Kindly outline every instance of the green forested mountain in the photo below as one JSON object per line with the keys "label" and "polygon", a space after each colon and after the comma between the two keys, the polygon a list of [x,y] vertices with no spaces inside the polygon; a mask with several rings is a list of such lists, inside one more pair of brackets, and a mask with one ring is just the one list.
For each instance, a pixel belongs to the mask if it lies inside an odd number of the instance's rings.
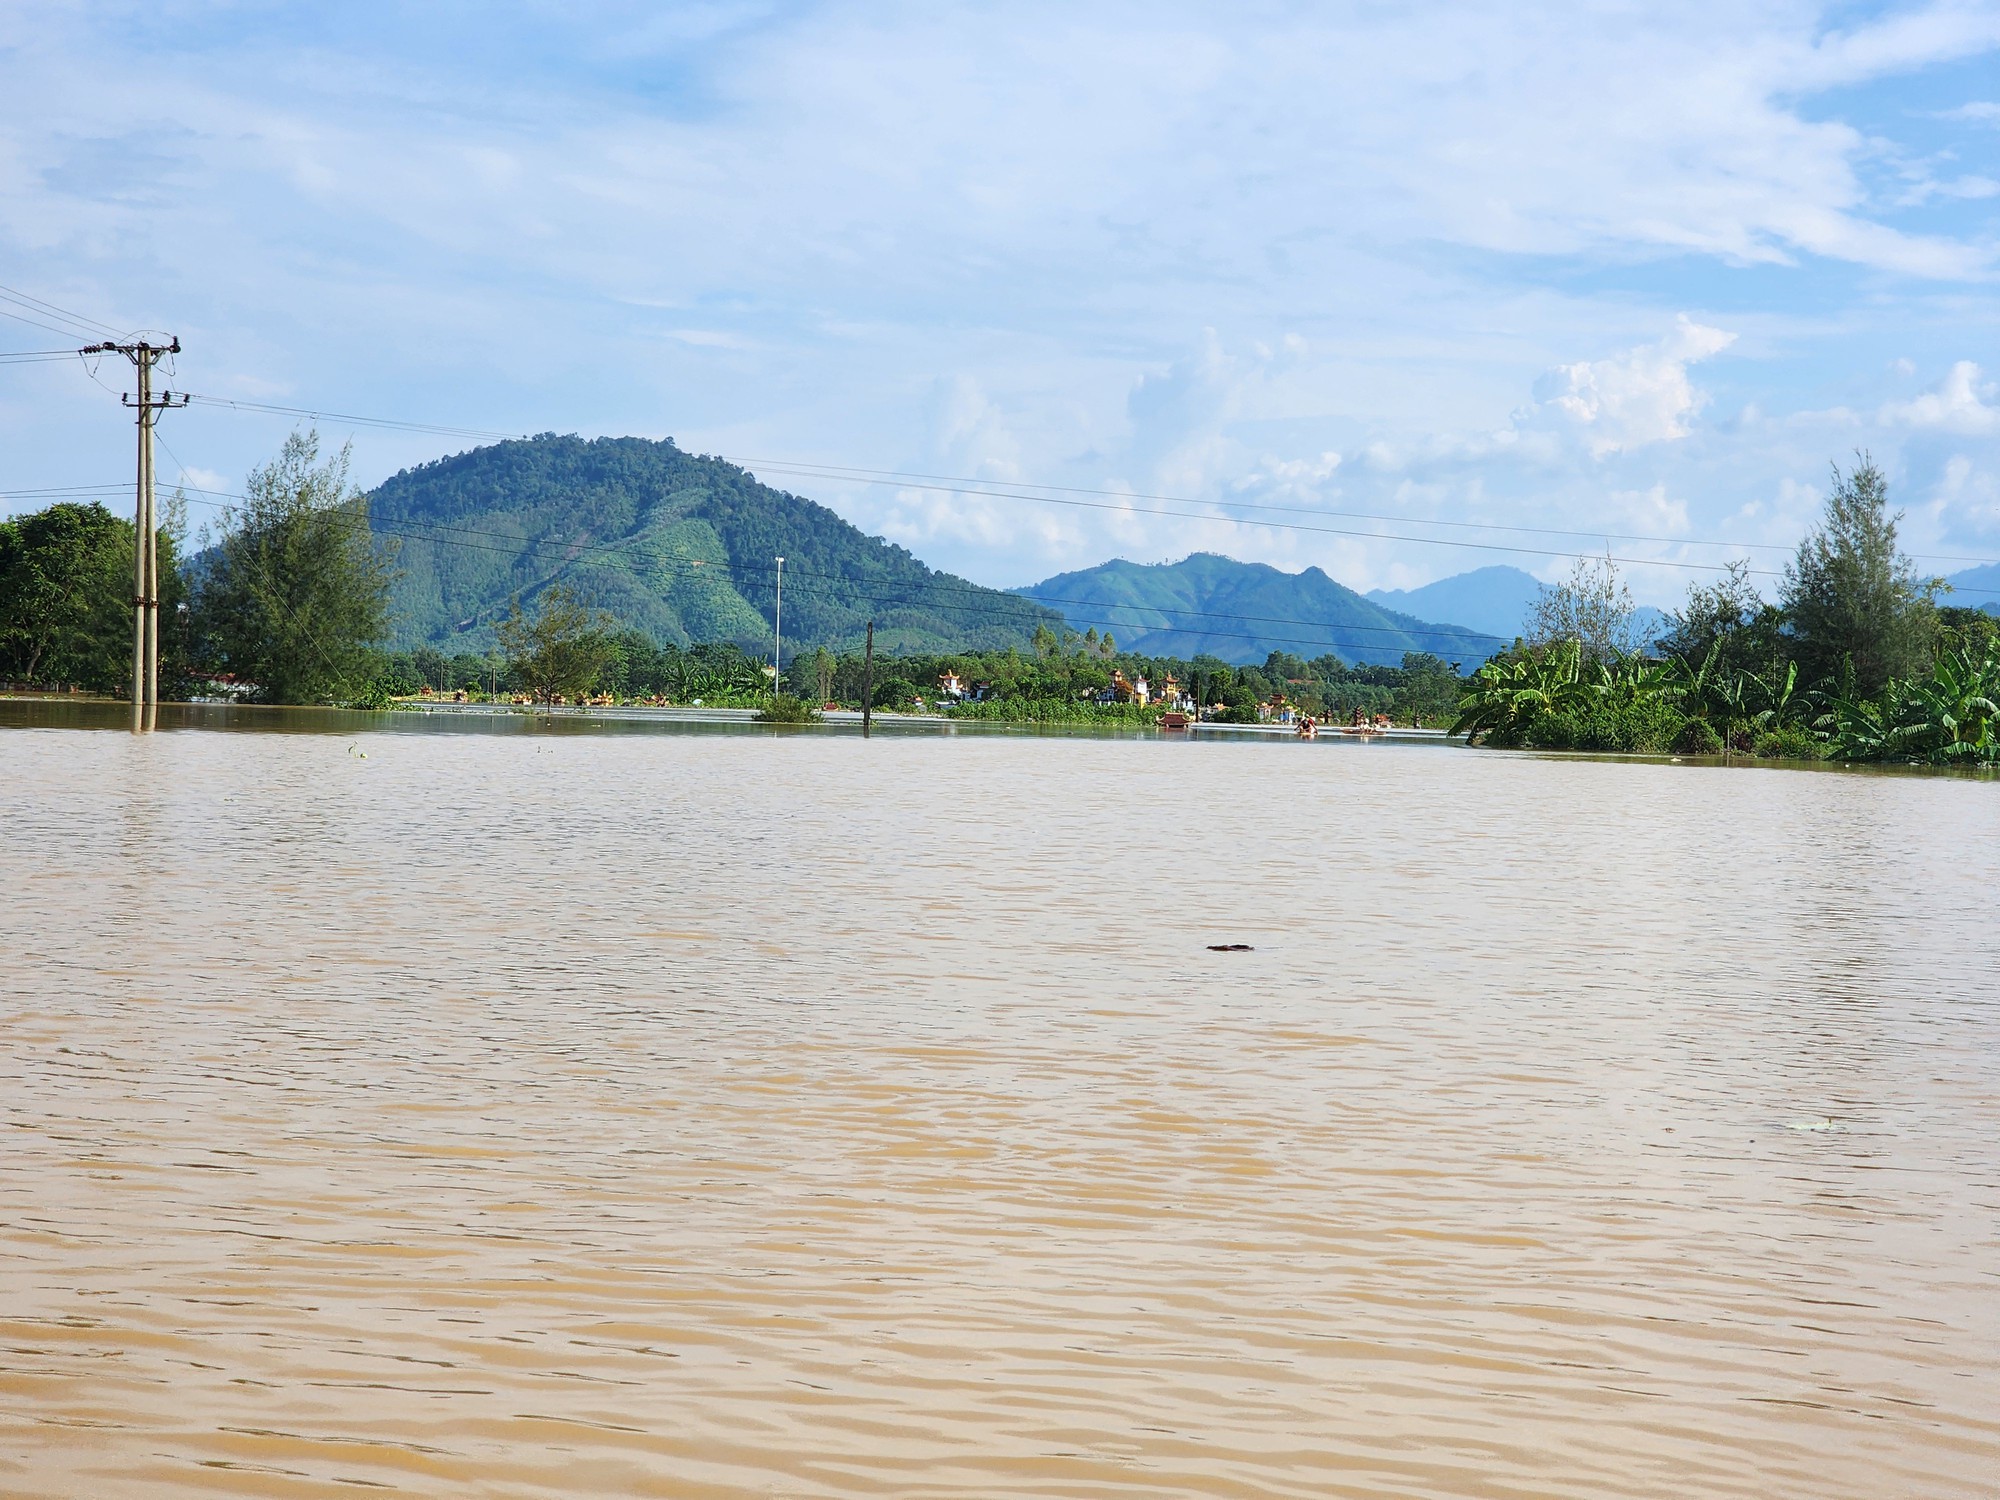
{"label": "green forested mountain", "polygon": [[775,600],[775,556],[784,555],[784,635],[789,645],[843,647],[858,643],[871,617],[881,651],[997,648],[1027,643],[1039,624],[1060,624],[1058,611],[930,569],[902,548],[866,535],[822,505],[760,484],[749,472],[719,459],[685,453],[670,441],[543,435],[449,457],[394,475],[371,494],[371,524],[401,544],[393,606],[399,644],[480,650],[492,643],[492,626],[517,595],[526,603],[559,580],[617,618],[665,643],[729,642],[768,651]]}
{"label": "green forested mountain", "polygon": [[1509,642],[1461,626],[1430,623],[1387,609],[1340,585],[1315,566],[1297,574],[1208,553],[1197,553],[1176,564],[1143,565],[1121,560],[1051,578],[1020,593],[1064,612],[1074,630],[1088,625],[1114,634],[1120,647],[1151,656],[1189,658],[1206,653],[1237,664],[1261,661],[1274,649],[1307,658],[1330,651],[1354,663],[1395,664],[1408,652],[1427,652],[1471,669]]}

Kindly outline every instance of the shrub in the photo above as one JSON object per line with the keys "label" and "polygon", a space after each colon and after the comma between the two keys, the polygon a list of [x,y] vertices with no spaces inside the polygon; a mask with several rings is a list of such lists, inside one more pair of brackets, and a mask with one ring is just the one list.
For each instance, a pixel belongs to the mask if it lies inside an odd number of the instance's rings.
{"label": "shrub", "polygon": [[1723,754],[1724,746],[1721,737],[1713,725],[1704,719],[1694,718],[1688,720],[1674,740],[1672,748],[1676,753],[1691,756],[1716,756]]}
{"label": "shrub", "polygon": [[363,685],[344,706],[364,710],[383,710],[392,707],[392,697],[389,685],[378,678]]}
{"label": "shrub", "polygon": [[1584,702],[1549,709],[1537,715],[1526,729],[1525,742],[1534,748],[1612,752],[1664,753],[1676,744],[1688,721],[1673,707],[1657,699],[1641,699],[1630,703]]}
{"label": "shrub", "polygon": [[1156,723],[1161,710],[1156,706],[1141,707],[1135,704],[1099,704],[1070,699],[1011,697],[954,704],[945,711],[950,718],[1006,722],[1144,725]]}
{"label": "shrub", "polygon": [[756,715],[757,722],[796,725],[823,722],[822,711],[809,701],[787,694],[776,694]]}
{"label": "shrub", "polygon": [[1756,737],[1753,747],[1756,757],[1771,759],[1816,760],[1826,756],[1826,747],[1823,741],[1803,725],[1787,724],[1765,731]]}

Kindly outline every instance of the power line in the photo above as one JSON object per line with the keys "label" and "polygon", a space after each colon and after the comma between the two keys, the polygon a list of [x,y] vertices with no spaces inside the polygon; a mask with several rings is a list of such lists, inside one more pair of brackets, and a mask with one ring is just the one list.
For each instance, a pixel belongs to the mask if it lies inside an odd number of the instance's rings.
{"label": "power line", "polygon": [[[1018,486],[1005,489],[986,487],[989,482],[972,479],[944,482],[950,476],[930,476],[932,482],[890,477],[890,471],[847,471],[761,461],[762,472],[922,489],[975,498],[1017,499],[1052,504],[1084,505],[1127,513],[1160,515],[1191,520],[1218,520],[1240,525],[1256,525],[1378,539],[1503,551],[1539,556],[1594,559],[1604,554],[1508,546],[1444,538],[1297,526],[1279,522],[1247,521],[1211,513],[1145,510],[1133,506],[1067,500],[1030,492],[1038,488],[1068,493],[1157,500],[1175,504],[1373,520],[1393,523],[1661,544],[1788,552],[1794,549],[1789,545],[1548,528],[1492,522],[1468,522],[1220,500],[1214,501],[1062,486]],[[1668,559],[1612,558],[1622,563],[1719,571],[1727,565]],[[1993,559],[1949,554],[1907,554],[1921,560],[1988,565]],[[1780,576],[1778,569],[1750,569],[1761,576]],[[881,478],[856,478],[871,472],[881,472]],[[729,459],[742,467],[754,461]]]}
{"label": "power line", "polygon": [[0,305],[0,316],[69,338],[90,342],[118,335],[118,331],[106,325],[65,310],[10,288],[0,287]]}
{"label": "power line", "polygon": [[95,330],[98,336],[117,336],[121,331],[103,322],[70,311],[50,302],[33,296],[16,288],[0,285],[0,299],[36,310],[82,328]]}
{"label": "power line", "polygon": [[731,458],[731,462],[763,472],[777,472],[830,480],[929,489],[942,485],[968,487],[951,489],[952,493],[1000,498],[1036,499],[1042,496],[1030,492],[1051,492],[1271,513],[1368,520],[1461,529],[1652,543],[1728,547],[1746,550],[1791,551],[1786,545],[1541,527],[1512,523],[1456,520],[1362,512],[1315,506],[1287,506],[1248,501],[1198,498],[1102,488],[1043,484],[1029,481],[997,481],[958,476],[864,469],[786,460]]}
{"label": "power line", "polygon": [[[825,595],[844,583],[851,598],[885,604],[916,605],[922,598],[937,604],[939,594],[987,599],[998,592],[1064,611],[1093,611],[1098,618],[1084,621],[1117,628],[1147,630],[1183,630],[1221,636],[1226,633],[1174,621],[1216,621],[1245,625],[1265,624],[1387,635],[1464,645],[1469,637],[1492,637],[1470,627],[1439,628],[1452,622],[1423,622],[1429,629],[1354,624],[1334,626],[1315,621],[1082,598],[1037,592],[996,590],[934,578],[905,586],[891,594],[863,592],[856,581],[818,573],[826,581],[818,591]],[[620,555],[663,544],[652,538],[630,538],[609,542],[536,540],[506,532],[411,519],[401,527],[370,521],[373,531],[406,540],[515,557],[537,556],[565,567],[581,554]],[[739,577],[770,575],[773,569],[755,564],[733,565],[726,559],[669,559],[655,556],[652,564],[685,579],[698,577],[697,569]],[[185,484],[179,488],[207,498],[195,501],[221,510],[223,500],[243,501],[247,496]],[[968,602],[944,607],[1012,618],[1014,612]],[[1967,598],[2000,597],[2000,593],[1961,589],[1954,591]],[[116,492],[118,486],[77,486],[70,491]],[[792,561],[794,575],[816,573],[810,564]],[[1147,616],[1139,620],[1108,618],[1118,614]],[[49,492],[15,491],[8,496],[24,496]],[[1277,639],[1264,636],[1234,636],[1238,639]],[[1325,644],[1293,637],[1294,643]],[[1168,617],[1165,624],[1155,623],[1154,617]]]}
{"label": "power line", "polygon": [[192,402],[250,412],[306,417],[315,420],[325,419],[353,423],[370,427],[408,431],[434,435],[457,436],[495,440],[524,440],[528,435],[374,417],[196,394],[189,397]]}
{"label": "power line", "polygon": [[[1546,528],[1501,523],[1456,521],[1306,507],[1286,507],[1243,501],[1211,500],[1081,487],[1021,483],[1002,489],[994,482],[968,478],[735,457],[713,455],[748,472],[752,463],[767,471],[807,477],[925,489],[970,498],[997,498],[1199,521],[1216,521],[1317,534],[1575,560],[1596,560],[1600,555],[1622,565],[1722,572],[1730,565],[1681,559],[1618,557],[1595,551],[1583,552],[1272,521],[1250,521],[1213,512],[1218,509],[1320,516],[1531,535],[1586,537],[1664,545],[1718,547],[1749,551],[1791,551],[1783,544]],[[379,428],[503,441],[527,439],[524,435],[196,395],[191,400],[248,411],[346,421]],[[1169,504],[1210,507],[1207,511],[1159,510],[1112,502],[1144,499]],[[1947,554],[1910,554],[1922,560],[1987,565],[1993,559]],[[1752,576],[1782,577],[1781,569],[1752,569]],[[1098,501],[1063,496],[1098,496]]]}
{"label": "power line", "polygon": [[[1359,519],[1394,520],[1469,529],[1486,529],[1548,535],[1589,536],[1614,534],[1559,531],[1547,528],[1513,527],[1498,523],[1447,522],[1373,516],[1367,513],[1324,511],[1300,507],[1267,506],[1250,502],[1205,502],[1185,497],[1136,495],[1123,492],[1060,486],[1021,485],[1002,490],[989,481],[828,465],[789,464],[784,461],[726,460],[733,463],[759,462],[767,470],[840,480],[900,484],[977,498],[1001,498],[1157,515],[1179,520],[1220,520],[1236,525],[1261,524],[1272,528],[1424,544],[1454,546],[1535,556],[1595,559],[1599,554],[1425,537],[1278,522],[1251,522],[1232,517],[1196,512],[1152,510],[1123,503],[1135,498],[1156,499],[1168,503],[1188,505],[1212,504],[1228,508],[1279,513],[1350,516]],[[434,545],[457,545],[519,557],[525,553],[563,552],[558,568],[573,562],[578,552],[621,552],[647,543],[640,537],[617,543],[541,543],[500,533],[420,521],[408,523],[428,528],[417,533],[378,525],[376,531]],[[1073,598],[1015,591],[1012,596],[1033,603],[1110,613],[1142,614],[1150,617],[1177,616],[1188,619],[1319,627],[1320,622],[1274,617],[1227,615],[1220,612]],[[503,440],[517,436],[493,431],[361,416],[219,397],[195,397],[209,404],[240,410],[313,418],[325,417],[372,426],[428,433]],[[1352,625],[1326,628],[1458,641],[1484,633],[1457,626],[1463,634],[1446,635],[1441,631],[1409,631],[1400,627]],[[1608,560],[1634,565],[1722,571],[1722,565],[1664,559],[1615,557]],[[929,580],[913,587],[931,595],[946,593],[988,595],[999,592]],[[1775,549],[1776,544],[1744,544],[1693,539],[1628,536],[1619,539],[1690,545],[1769,547]],[[721,559],[689,559],[688,568],[708,567],[726,573],[765,573],[769,568],[737,569]],[[844,581],[850,596],[886,604],[888,597],[863,593],[853,580],[829,580],[826,589]],[[439,532],[507,541],[508,547],[480,547],[475,543],[454,541]],[[1985,559],[1932,554],[1930,560],[1984,563]],[[244,497],[184,485],[198,493],[240,499]],[[1127,628],[1174,629],[1172,624],[1162,627],[1147,620]],[[1776,569],[1748,569],[1752,574],[1769,577],[1780,576]],[[982,613],[1013,613],[968,605],[954,606]],[[1102,501],[1060,498],[1066,495],[1108,496]],[[896,595],[909,603],[916,602],[907,588]],[[1969,597],[1981,597],[1981,591],[1964,590]],[[72,487],[70,493],[80,493],[91,487]],[[666,559],[655,558],[655,566],[666,566]],[[1049,490],[1053,494],[1035,494],[1029,490]],[[23,491],[20,496],[45,492]]]}
{"label": "power line", "polygon": [[[1078,599],[1071,600],[927,580],[885,590],[864,588],[855,582],[793,562],[789,563],[795,577],[802,568],[814,578],[803,586],[831,607],[854,607],[866,602],[888,607],[938,607],[935,594],[975,595],[986,601],[998,596],[1051,607],[1059,602],[1096,613],[1096,617],[1064,622],[1131,630],[1184,630],[1217,639],[1246,640],[1333,648],[1332,634],[1382,634],[1464,650],[1498,637],[1466,627],[1451,627],[1448,622],[1422,622],[1427,628],[1351,624],[1339,625],[1281,617],[1259,617]],[[611,543],[536,541],[500,533],[420,521],[397,526],[370,522],[374,534],[514,558],[533,556],[554,561],[557,572],[524,590],[530,593],[552,582],[579,553],[620,554],[662,544],[655,538],[631,538]],[[1119,613],[1178,615],[1235,624],[1269,624],[1324,630],[1325,636],[1294,637],[1226,632],[1209,627],[1162,625],[1106,618]],[[720,575],[741,579],[773,577],[771,566],[732,563],[725,559],[673,559],[655,556],[651,565],[677,578],[689,580]],[[972,601],[941,606],[959,612],[1024,623],[1021,610]],[[193,502],[224,510],[223,500],[244,500],[244,496],[181,485],[176,488],[207,497]],[[462,537],[485,538],[512,544],[493,547]],[[495,612],[501,606],[489,606],[469,618]]]}
{"label": "power line", "polygon": [[96,336],[94,331],[82,332],[74,328],[66,327],[0,306],[0,316],[38,328],[44,331],[64,336],[90,338]]}
{"label": "power line", "polygon": [[[824,597],[843,587],[849,597],[884,604],[930,602],[937,605],[939,595],[969,596],[978,602],[998,594],[1049,607],[1098,611],[1101,623],[1121,628],[1153,630],[1194,628],[1146,620],[1118,622],[1101,617],[1114,614],[1167,616],[1241,624],[1269,624],[1386,635],[1464,645],[1473,639],[1493,639],[1490,633],[1445,622],[1418,622],[1423,628],[1365,624],[1329,625],[1319,621],[1080,598],[1019,590],[995,590],[942,576],[909,583],[891,593],[867,592],[859,581],[815,569],[810,563],[792,559],[788,564],[795,577],[800,573],[821,580],[819,591]],[[376,531],[405,539],[512,555],[533,551],[548,557],[560,552],[560,564],[572,562],[579,552],[615,555],[662,544],[651,538],[630,538],[612,542],[544,541],[440,522],[404,520],[403,526],[421,526],[425,531],[412,531],[370,521]],[[771,577],[774,569],[760,564],[733,564],[726,559],[687,559],[678,563],[656,556],[653,564],[692,579],[698,567],[738,577]],[[975,603],[942,606],[1018,618],[1015,612]],[[483,538],[513,545],[489,548],[457,537]]]}
{"label": "power line", "polygon": [[43,498],[84,495],[123,494],[129,489],[129,485],[100,485],[32,488],[6,491],[0,491],[0,500]]}

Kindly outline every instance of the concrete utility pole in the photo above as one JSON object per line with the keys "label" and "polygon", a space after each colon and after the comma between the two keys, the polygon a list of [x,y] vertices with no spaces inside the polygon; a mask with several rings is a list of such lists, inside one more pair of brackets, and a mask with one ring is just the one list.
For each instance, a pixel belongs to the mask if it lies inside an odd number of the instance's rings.
{"label": "concrete utility pole", "polygon": [[785,560],[783,556],[776,556],[776,599],[774,617],[774,695],[781,691],[782,609],[782,571]]}
{"label": "concrete utility pole", "polygon": [[862,700],[862,731],[864,739],[870,737],[872,726],[872,682],[874,622],[871,618],[867,623]]}
{"label": "concrete utility pole", "polygon": [[186,406],[188,398],[168,391],[155,398],[152,389],[153,368],[161,358],[181,352],[177,336],[165,347],[142,341],[124,344],[109,342],[86,348],[83,353],[121,353],[129,359],[136,368],[139,388],[136,402],[129,394],[120,399],[137,413],[138,438],[135,512],[134,607],[134,637],[132,689],[135,722],[149,728],[158,702],[159,626],[160,595],[152,438],[157,412]]}

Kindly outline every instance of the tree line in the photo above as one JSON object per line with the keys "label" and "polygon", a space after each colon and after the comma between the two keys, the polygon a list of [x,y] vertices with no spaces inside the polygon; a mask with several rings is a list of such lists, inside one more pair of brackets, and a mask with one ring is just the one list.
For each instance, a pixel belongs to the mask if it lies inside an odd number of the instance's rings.
{"label": "tree line", "polygon": [[[2000,649],[1993,616],[1943,603],[1943,580],[1922,577],[1899,548],[1884,475],[1866,455],[1835,479],[1822,515],[1785,570],[1776,602],[1766,601],[1741,563],[1692,590],[1658,643],[1633,638],[1631,598],[1610,560],[1580,562],[1569,580],[1544,589],[1522,638],[1467,679],[1438,657],[1411,653],[1395,668],[1272,651],[1260,665],[1146,656],[1121,650],[1112,635],[1040,625],[1025,647],[876,658],[867,694],[875,709],[942,709],[961,716],[1046,722],[1147,722],[1170,691],[1223,721],[1256,722],[1276,703],[1323,718],[1387,714],[1400,723],[1450,725],[1479,744],[1561,749],[1972,762],[2000,762]],[[795,651],[780,680],[735,644],[662,644],[554,583],[496,623],[497,652],[390,651],[394,544],[370,532],[367,497],[349,483],[347,450],[322,458],[315,433],[295,433],[271,461],[255,470],[213,543],[188,556],[182,506],[170,501],[161,537],[163,690],[175,696],[230,695],[270,703],[381,706],[419,695],[757,705],[783,700],[798,717],[823,704],[861,707],[868,670],[859,652]],[[64,502],[0,524],[0,680],[115,694],[129,681],[133,526],[97,505]]]}
{"label": "tree line", "polygon": [[[226,695],[266,703],[378,707],[423,694],[575,703],[593,699],[762,706],[775,695],[811,705],[861,706],[866,668],[860,652],[797,651],[775,685],[764,663],[730,642],[677,646],[624,625],[558,582],[496,622],[497,652],[448,654],[433,646],[391,651],[390,589],[396,566],[396,544],[370,533],[368,498],[349,482],[347,449],[322,458],[316,433],[292,434],[275,457],[249,475],[242,502],[223,515],[217,539],[187,557],[181,507],[171,502],[162,536],[163,691],[177,697]],[[1043,625],[1024,648],[878,657],[870,701],[881,710],[946,707],[967,716],[1053,721],[1149,721],[1170,679],[1208,714],[1250,723],[1274,700],[1314,714],[1389,713],[1401,720],[1442,722],[1454,713],[1461,679],[1441,658],[1412,655],[1399,667],[1356,667],[1330,654],[1310,660],[1275,651],[1260,665],[1238,666],[1207,656],[1184,660],[1121,652],[1111,636]],[[62,504],[0,525],[0,680],[116,694],[129,679],[132,525],[96,505]],[[1115,683],[1144,679],[1153,702],[1112,701]],[[939,681],[950,676],[966,686],[965,702],[940,703]]]}
{"label": "tree line", "polygon": [[1542,591],[1524,639],[1473,674],[1454,728],[1477,743],[1555,749],[1965,764],[2000,764],[2000,621],[1982,611],[1948,606],[1944,580],[1922,576],[1899,547],[1886,478],[1865,452],[1849,472],[1836,468],[1822,514],[1784,570],[1776,602],[1766,601],[1740,562],[1712,583],[1694,585],[1660,642],[1645,648],[1631,637],[1632,603],[1611,562],[1579,562],[1568,581]]}
{"label": "tree line", "polygon": [[[159,541],[162,694],[181,698],[238,684],[263,702],[290,703],[344,702],[365,689],[379,667],[389,628],[388,598],[395,552],[370,535],[366,498],[348,483],[348,452],[321,461],[315,434],[293,434],[273,460],[250,473],[242,503],[225,514],[221,539],[192,558],[186,555],[184,505],[178,494],[168,503]],[[0,681],[114,694],[128,688],[131,658],[134,525],[98,505],[65,503],[0,523]]]}

